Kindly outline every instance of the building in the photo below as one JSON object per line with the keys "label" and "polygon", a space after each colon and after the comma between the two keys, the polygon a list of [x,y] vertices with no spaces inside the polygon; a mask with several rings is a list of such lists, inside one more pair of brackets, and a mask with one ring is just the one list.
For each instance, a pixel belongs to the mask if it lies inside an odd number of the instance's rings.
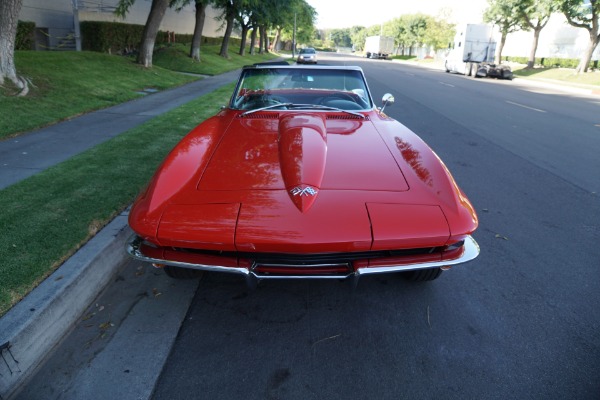
{"label": "building", "polygon": [[[536,58],[562,58],[579,59],[586,49],[589,42],[589,35],[586,29],[574,27],[568,24],[564,14],[557,13],[552,15],[548,23],[541,31],[538,45],[536,53]],[[533,31],[518,31],[508,35],[505,46],[503,50],[503,56],[528,57],[533,39]],[[592,56],[592,60],[596,61],[600,59],[600,45],[595,50]]]}
{"label": "building", "polygon": [[[145,0],[137,0],[131,8],[125,19],[121,18],[113,14],[120,0],[24,0],[18,20],[34,22],[36,24],[35,39],[36,50],[60,49],[73,50],[77,47],[78,31],[78,21],[106,21],[145,25],[151,6],[151,1]],[[159,29],[183,34],[192,34],[195,26],[195,6],[191,3],[178,12],[172,9],[168,9]],[[206,11],[206,16],[202,36],[216,37],[224,35],[220,30],[221,23],[216,20],[219,11],[209,6]]]}

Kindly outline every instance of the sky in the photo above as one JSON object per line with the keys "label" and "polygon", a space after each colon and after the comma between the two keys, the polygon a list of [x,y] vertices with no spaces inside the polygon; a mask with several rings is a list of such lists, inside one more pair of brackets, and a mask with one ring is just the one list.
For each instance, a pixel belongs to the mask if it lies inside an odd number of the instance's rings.
{"label": "sky", "polygon": [[316,24],[318,28],[348,28],[354,26],[360,26],[369,27],[373,25],[378,25],[405,14],[423,13],[435,16],[439,15],[441,9],[445,8],[451,10],[451,22],[458,23],[481,23],[483,11],[487,6],[487,0],[360,0],[306,0],[318,13]]}

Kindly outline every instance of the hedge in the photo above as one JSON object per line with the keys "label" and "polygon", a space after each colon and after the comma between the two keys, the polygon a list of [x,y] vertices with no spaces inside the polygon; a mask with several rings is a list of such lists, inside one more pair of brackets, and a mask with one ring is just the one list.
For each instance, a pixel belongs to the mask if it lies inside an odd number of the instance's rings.
{"label": "hedge", "polygon": [[[579,64],[580,59],[573,59],[549,57],[547,58],[535,58],[535,65],[547,67],[576,68]],[[529,59],[526,57],[516,57],[509,56],[503,57],[507,61],[514,62],[522,64],[527,64]]]}
{"label": "hedge", "polygon": [[23,21],[19,20],[18,23],[16,36],[15,41],[15,50],[33,50],[35,41],[34,40],[35,22]]}
{"label": "hedge", "polygon": [[[117,54],[125,54],[133,52],[138,49],[142,37],[144,26],[114,22],[90,21],[81,21],[80,26],[82,41],[82,49],[87,50],[101,52],[107,52]],[[164,31],[159,31],[156,38],[155,46],[165,45],[169,43],[169,34]],[[179,43],[191,43],[193,34],[175,34],[175,41]],[[223,38],[202,37],[202,43],[210,45],[220,45]],[[235,45],[240,45],[240,39],[236,38],[231,38],[230,44]]]}

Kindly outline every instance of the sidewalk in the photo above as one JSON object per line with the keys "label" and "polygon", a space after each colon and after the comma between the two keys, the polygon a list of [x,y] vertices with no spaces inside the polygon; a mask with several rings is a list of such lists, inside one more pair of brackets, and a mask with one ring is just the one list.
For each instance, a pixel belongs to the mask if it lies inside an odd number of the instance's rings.
{"label": "sidewalk", "polygon": [[233,71],[220,75],[206,78],[175,88],[148,95],[132,101],[90,113],[10,139],[0,141],[0,190],[51,167],[116,136],[155,117],[190,101],[200,96],[211,92],[225,84],[235,81],[240,71]]}
{"label": "sidewalk", "polygon": [[[71,329],[89,305],[114,278],[128,258],[122,246],[131,232],[127,224],[127,211],[116,218],[20,302],[0,318],[0,400],[9,399],[17,393]],[[207,78],[176,88],[156,93],[122,104],[87,114],[42,129],[0,142],[0,190],[27,178],[118,135],[155,117],[236,80],[239,70]],[[186,301],[177,302],[184,315],[193,296],[188,296]]]}

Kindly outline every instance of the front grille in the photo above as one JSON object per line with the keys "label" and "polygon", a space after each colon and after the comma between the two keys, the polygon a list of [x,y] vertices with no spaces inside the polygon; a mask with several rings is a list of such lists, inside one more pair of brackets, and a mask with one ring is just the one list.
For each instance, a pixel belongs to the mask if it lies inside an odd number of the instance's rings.
{"label": "front grille", "polygon": [[250,269],[258,276],[291,276],[300,275],[323,276],[336,276],[345,277],[352,273],[353,269],[351,263],[319,264],[307,264],[301,265],[293,263],[291,264],[266,264],[255,262]]}

